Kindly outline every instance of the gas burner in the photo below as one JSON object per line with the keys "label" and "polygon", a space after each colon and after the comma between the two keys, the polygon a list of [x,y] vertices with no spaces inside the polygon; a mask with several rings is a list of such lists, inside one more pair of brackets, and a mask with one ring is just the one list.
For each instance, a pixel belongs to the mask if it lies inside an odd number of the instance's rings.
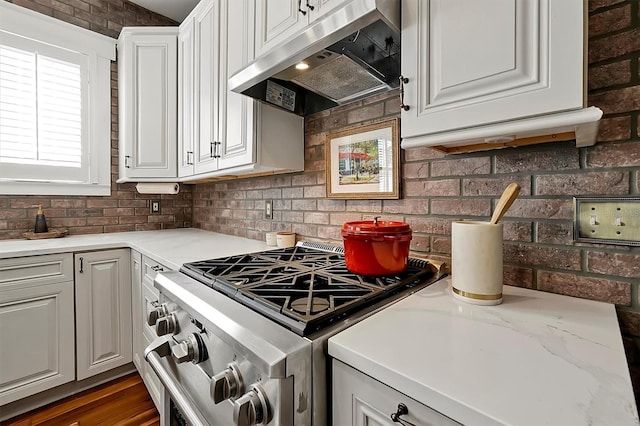
{"label": "gas burner", "polygon": [[327,299],[318,297],[310,296],[312,297],[303,297],[295,300],[291,302],[290,307],[292,310],[298,313],[305,314],[309,313],[312,314],[322,312],[328,309],[330,305],[329,301]]}

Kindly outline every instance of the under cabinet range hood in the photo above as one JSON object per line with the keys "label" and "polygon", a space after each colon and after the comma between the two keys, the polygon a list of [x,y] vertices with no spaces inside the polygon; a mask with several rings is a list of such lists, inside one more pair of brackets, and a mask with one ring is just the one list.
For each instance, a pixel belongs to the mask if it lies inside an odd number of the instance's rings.
{"label": "under cabinet range hood", "polygon": [[[353,0],[337,10],[320,17],[299,34],[262,55],[243,69],[229,78],[229,86],[232,91],[241,93],[299,115],[304,116],[398,87],[400,71],[400,2],[396,0]],[[306,63],[307,69],[298,69],[297,64]]]}

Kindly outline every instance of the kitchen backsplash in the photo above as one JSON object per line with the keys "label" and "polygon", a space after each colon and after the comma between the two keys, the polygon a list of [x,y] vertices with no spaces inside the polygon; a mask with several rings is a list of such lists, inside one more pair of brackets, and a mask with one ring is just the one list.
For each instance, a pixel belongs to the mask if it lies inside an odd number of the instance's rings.
{"label": "kitchen backsplash", "polygon": [[[187,227],[191,227],[191,186],[182,186],[179,194],[157,196],[138,194],[134,184],[115,184],[118,174],[118,116],[117,63],[113,62],[111,66],[112,91],[111,108],[111,173],[112,179],[111,196],[100,197],[76,196],[0,196],[0,239],[21,238],[24,231],[33,231],[37,209],[31,206],[42,204],[49,228],[68,228],[70,235],[143,230],[152,230]],[[10,2],[100,33],[110,37],[117,38],[123,26],[155,26],[178,25],[173,21],[130,2],[119,0],[10,0]],[[152,199],[161,201],[161,213],[150,214],[150,203]]]}
{"label": "kitchen backsplash", "polygon": [[[29,206],[42,203],[50,227],[68,227],[71,234],[171,228],[189,226],[262,240],[268,230],[287,230],[297,232],[299,238],[341,243],[340,227],[344,222],[380,216],[409,222],[415,235],[411,245],[414,254],[445,260],[450,258],[451,221],[463,218],[487,220],[504,187],[513,180],[522,186],[521,194],[503,220],[505,227],[505,283],[616,304],[637,396],[640,389],[640,248],[576,243],[572,239],[572,196],[640,195],[640,2],[625,0],[589,0],[588,104],[600,107],[604,112],[596,146],[578,149],[572,141],[461,155],[445,155],[425,147],[402,152],[401,200],[339,200],[326,198],[324,141],[327,133],[399,116],[399,99],[396,91],[313,115],[305,119],[305,172],[186,186],[175,196],[162,196],[162,213],[149,215],[149,200],[157,197],[137,195],[133,184],[114,184],[117,173],[117,65],[112,65],[112,197],[30,197],[0,196],[0,238],[18,238],[33,226],[36,210]],[[176,24],[130,3],[116,0],[12,0],[18,4],[116,38],[122,25],[167,25]],[[265,200],[273,200],[273,220],[264,219]]]}

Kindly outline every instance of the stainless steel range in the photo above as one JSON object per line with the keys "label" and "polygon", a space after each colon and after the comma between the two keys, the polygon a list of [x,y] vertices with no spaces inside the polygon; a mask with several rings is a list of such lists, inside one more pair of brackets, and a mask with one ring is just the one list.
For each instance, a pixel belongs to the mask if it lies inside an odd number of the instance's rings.
{"label": "stainless steel range", "polygon": [[301,241],[294,247],[184,264],[180,271],[157,274],[155,285],[160,291],[160,306],[149,315],[148,322],[154,324],[159,337],[145,350],[145,356],[170,394],[171,424],[206,425],[325,425],[330,423],[330,372],[327,357],[327,341],[329,337],[393,302],[444,277],[440,267],[426,260],[410,259],[408,269],[401,274],[376,278],[357,275],[346,270],[342,248]]}

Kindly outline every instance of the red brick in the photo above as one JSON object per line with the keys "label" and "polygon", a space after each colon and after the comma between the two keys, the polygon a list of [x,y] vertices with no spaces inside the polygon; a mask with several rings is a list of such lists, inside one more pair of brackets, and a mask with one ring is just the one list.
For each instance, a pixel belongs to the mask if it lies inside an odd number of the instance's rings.
{"label": "red brick", "polygon": [[291,208],[294,210],[300,210],[313,211],[317,210],[317,204],[316,200],[292,200]]}
{"label": "red brick", "polygon": [[411,227],[413,232],[424,233],[428,234],[451,235],[451,220],[447,219],[432,217],[421,217],[407,216],[406,221]]}
{"label": "red brick", "polygon": [[383,213],[414,214],[424,215],[429,213],[429,200],[425,198],[423,199],[410,199],[388,200],[384,200],[383,205]]}
{"label": "red brick", "polygon": [[337,225],[342,226],[346,222],[358,221],[362,220],[362,215],[358,213],[330,213],[330,225]]}
{"label": "red brick", "polygon": [[437,177],[444,176],[460,176],[482,174],[486,174],[490,173],[490,157],[457,158],[442,160],[436,160],[431,163],[431,176]]}
{"label": "red brick", "polygon": [[463,179],[462,184],[463,196],[500,196],[508,185],[514,182],[520,184],[520,196],[527,195],[531,195],[531,180],[529,176],[512,176],[502,177]]}
{"label": "red brick", "polygon": [[304,197],[307,198],[324,198],[326,195],[326,190],[325,186],[308,186],[304,188]]}
{"label": "red brick", "polygon": [[595,40],[589,40],[588,49],[588,62],[589,64],[608,59],[619,57],[640,50],[640,29],[636,28],[622,33],[611,35],[611,36]]}
{"label": "red brick", "polygon": [[412,179],[429,178],[429,164],[425,162],[421,163],[407,163],[403,165],[403,169],[402,176],[405,179]]}
{"label": "red brick", "polygon": [[531,242],[532,240],[532,222],[527,222],[502,221],[503,225],[503,230],[504,240],[510,241]]}
{"label": "red brick", "polygon": [[[640,110],[640,85],[608,91],[603,93],[589,95],[588,101],[590,105],[595,105],[602,109],[604,114],[608,114],[630,112]],[[637,36],[640,38],[640,31]]]}
{"label": "red brick", "polygon": [[308,237],[317,237],[319,225],[301,224],[292,224],[292,232],[296,232],[298,240],[302,240]]}
{"label": "red brick", "polygon": [[587,271],[595,273],[628,278],[636,278],[640,277],[640,255],[616,253],[596,252],[591,251],[587,253]]}
{"label": "red brick", "polygon": [[334,199],[321,199],[317,201],[317,209],[320,211],[333,211],[331,212],[340,211],[346,211],[346,200]]}
{"label": "red brick", "polygon": [[612,118],[604,118],[600,120],[597,142],[610,141],[627,140],[631,138],[631,121],[630,117],[614,117]]}
{"label": "red brick", "polygon": [[603,7],[607,7],[613,5],[624,2],[626,0],[589,0],[588,3],[588,11],[591,12]]}
{"label": "red brick", "polygon": [[382,209],[382,200],[347,200],[346,207],[346,211],[351,212],[367,212],[380,213]]}
{"label": "red brick", "polygon": [[491,209],[490,200],[482,199],[434,199],[431,203],[431,208],[432,214],[452,215],[461,216],[489,216]]}
{"label": "red brick", "polygon": [[628,59],[618,62],[616,62],[599,66],[593,66],[589,68],[588,77],[588,86],[589,90],[598,89],[616,85],[629,83],[631,80],[631,61]]}
{"label": "red brick", "polygon": [[329,213],[309,212],[304,212],[304,223],[309,224],[314,224],[318,225],[323,224],[329,224]]}
{"label": "red brick", "polygon": [[640,141],[632,141],[634,142],[620,143],[597,144],[593,147],[586,150],[586,159],[585,163],[588,168],[592,168],[627,167],[637,167],[640,163]]}
{"label": "red brick", "polygon": [[290,211],[283,211],[282,213],[281,220],[286,222],[303,223],[304,223],[304,213],[302,212]]}
{"label": "red brick", "polygon": [[536,191],[537,195],[575,195],[598,194],[606,195],[613,194],[625,194],[629,193],[629,172],[613,172],[596,172],[576,174],[546,175],[536,177]]}
{"label": "red brick", "polygon": [[508,285],[526,288],[533,288],[533,270],[529,268],[526,268],[508,265],[504,265],[503,270],[503,284]]}
{"label": "red brick", "polygon": [[[431,251],[439,253],[447,254],[451,255],[451,238],[446,236],[432,236],[431,239]],[[421,250],[424,251],[429,251],[427,250]]]}
{"label": "red brick", "polygon": [[562,170],[579,169],[579,150],[574,148],[555,148],[550,150],[545,146],[535,151],[518,151],[508,154],[498,154],[495,158],[495,169],[498,174],[505,173],[556,170]]}
{"label": "red brick", "polygon": [[622,305],[627,306],[631,305],[631,287],[629,283],[601,278],[596,278],[580,276],[573,274],[543,271],[537,272],[537,289],[560,294]]}
{"label": "red brick", "polygon": [[558,269],[573,270],[577,271],[581,269],[580,260],[580,250],[572,249],[564,249],[520,244],[504,243],[504,261],[510,263],[514,263],[531,266],[540,266]]}
{"label": "red brick", "polygon": [[331,131],[338,130],[349,124],[348,117],[348,113],[343,111],[332,111],[330,115],[325,117],[322,121],[322,130]]}
{"label": "red brick", "polygon": [[424,160],[437,159],[445,157],[444,153],[428,147],[420,147],[418,148],[412,148],[403,150],[405,157],[405,161],[413,161]]}
{"label": "red brick", "polygon": [[569,245],[573,243],[573,227],[570,223],[562,222],[555,222],[551,223],[543,222],[537,223],[536,242],[548,244]]}
{"label": "red brick", "polygon": [[318,227],[318,237],[323,239],[327,239],[337,241],[342,241],[341,231],[341,227],[331,226],[333,227],[328,226]]}
{"label": "red brick", "polygon": [[405,183],[404,188],[405,196],[410,197],[450,196],[456,196],[460,195],[460,181],[456,179],[445,179],[441,180],[415,181],[409,181]]}
{"label": "red brick", "polygon": [[631,6],[628,4],[623,6],[607,10],[603,12],[594,14],[589,18],[588,33],[590,37],[601,35],[623,29],[628,28],[631,23]]}

